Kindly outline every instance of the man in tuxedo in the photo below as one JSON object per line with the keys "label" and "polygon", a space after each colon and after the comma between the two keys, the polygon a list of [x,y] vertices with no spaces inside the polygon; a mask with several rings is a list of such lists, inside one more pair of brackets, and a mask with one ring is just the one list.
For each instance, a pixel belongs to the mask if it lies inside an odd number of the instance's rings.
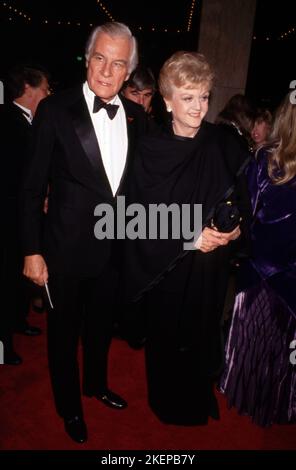
{"label": "man in tuxedo", "polygon": [[39,102],[49,94],[48,73],[42,69],[26,65],[17,65],[9,71],[5,85],[5,97],[9,97],[7,104],[0,106],[0,120],[1,138],[0,142],[2,171],[4,176],[1,183],[1,200],[3,221],[5,221],[1,235],[2,240],[1,247],[1,284],[3,288],[2,303],[2,313],[0,317],[0,338],[4,345],[4,364],[17,365],[21,363],[21,359],[13,349],[13,332],[17,331],[28,336],[34,336],[40,334],[40,328],[29,325],[26,318],[29,311],[30,301],[30,288],[22,273],[23,261],[19,236],[18,213],[18,202],[22,175],[26,163],[32,120],[35,114]]}
{"label": "man in tuxedo", "polygon": [[[128,27],[121,23],[111,22],[98,27],[93,31],[87,43],[86,52],[87,79],[83,86],[51,96],[42,103],[36,114],[29,167],[24,181],[22,225],[25,257],[24,274],[40,286],[47,283],[52,305],[48,313],[48,342],[49,368],[57,412],[64,420],[65,430],[72,439],[81,444],[87,439],[87,430],[83,416],[77,356],[79,337],[82,336],[83,354],[83,394],[116,409],[124,409],[128,403],[108,388],[107,377],[107,359],[112,333],[113,313],[118,285],[117,263],[120,252],[116,241],[108,239],[98,240],[94,234],[95,219],[94,212],[96,206],[102,202],[116,206],[116,196],[124,194],[130,171],[135,138],[146,131],[146,117],[142,108],[118,95],[119,90],[137,64],[137,44]],[[49,187],[48,209],[43,235],[41,231],[42,206],[48,183]]]}

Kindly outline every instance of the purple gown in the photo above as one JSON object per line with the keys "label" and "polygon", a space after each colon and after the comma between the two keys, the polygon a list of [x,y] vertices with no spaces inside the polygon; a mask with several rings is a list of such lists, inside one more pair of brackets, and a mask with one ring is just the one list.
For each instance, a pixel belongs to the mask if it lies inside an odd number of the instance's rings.
{"label": "purple gown", "polygon": [[252,228],[252,258],[242,266],[239,278],[239,288],[235,303],[233,317],[226,346],[225,367],[220,384],[220,390],[226,395],[229,407],[235,406],[241,414],[249,414],[254,422],[262,426],[268,426],[274,423],[296,423],[296,367],[291,342],[296,339],[296,178],[286,184],[278,186],[272,184],[268,176],[267,167],[268,154],[266,149],[262,149],[259,153],[257,161],[253,161],[248,169],[248,179],[252,202],[254,217]]}

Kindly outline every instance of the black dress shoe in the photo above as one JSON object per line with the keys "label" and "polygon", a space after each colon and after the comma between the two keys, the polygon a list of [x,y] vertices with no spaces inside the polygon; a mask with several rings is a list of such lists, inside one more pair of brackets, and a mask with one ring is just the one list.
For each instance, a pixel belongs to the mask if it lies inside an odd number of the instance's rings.
{"label": "black dress shoe", "polygon": [[18,333],[23,334],[27,336],[37,336],[41,334],[41,330],[40,328],[29,325],[24,326],[26,327],[21,328],[17,328],[16,331]]}
{"label": "black dress shoe", "polygon": [[76,442],[81,444],[85,442],[87,439],[87,430],[86,425],[83,419],[78,416],[75,416],[69,419],[64,419],[64,422],[65,430],[70,437],[70,438]]}
{"label": "black dress shoe", "polygon": [[127,340],[129,347],[130,347],[135,350],[139,350],[144,347],[146,340],[146,338],[144,337],[140,338],[130,338]]}
{"label": "black dress shoe", "polygon": [[117,409],[125,409],[127,406],[127,402],[122,398],[113,392],[107,389],[106,389],[100,393],[95,395],[96,398],[101,401],[107,406]]}
{"label": "black dress shoe", "polygon": [[20,356],[18,356],[13,350],[11,351],[4,351],[4,364],[11,365],[18,365],[22,363],[22,360]]}

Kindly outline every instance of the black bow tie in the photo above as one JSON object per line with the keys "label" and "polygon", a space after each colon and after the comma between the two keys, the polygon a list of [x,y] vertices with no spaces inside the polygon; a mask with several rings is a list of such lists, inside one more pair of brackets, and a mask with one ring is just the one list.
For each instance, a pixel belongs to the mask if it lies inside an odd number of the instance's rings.
{"label": "black bow tie", "polygon": [[94,101],[93,109],[93,113],[94,113],[98,112],[101,108],[105,108],[110,119],[112,120],[115,116],[119,107],[118,105],[110,104],[108,104],[104,102],[97,96],[95,96]]}

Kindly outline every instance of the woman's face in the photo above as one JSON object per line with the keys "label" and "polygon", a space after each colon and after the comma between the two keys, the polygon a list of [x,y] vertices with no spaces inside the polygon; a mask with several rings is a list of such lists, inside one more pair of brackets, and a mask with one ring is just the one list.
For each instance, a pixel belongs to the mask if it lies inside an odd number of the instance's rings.
{"label": "woman's face", "polygon": [[266,142],[270,132],[270,126],[267,122],[263,120],[264,121],[255,121],[255,123],[251,133],[252,138],[256,145],[256,147],[261,145]]}
{"label": "woman's face", "polygon": [[174,134],[187,137],[194,137],[198,130],[208,110],[209,90],[209,86],[207,83],[196,85],[188,83],[185,86],[179,87],[172,85],[172,95],[170,99],[165,99],[168,110],[172,110]]}

